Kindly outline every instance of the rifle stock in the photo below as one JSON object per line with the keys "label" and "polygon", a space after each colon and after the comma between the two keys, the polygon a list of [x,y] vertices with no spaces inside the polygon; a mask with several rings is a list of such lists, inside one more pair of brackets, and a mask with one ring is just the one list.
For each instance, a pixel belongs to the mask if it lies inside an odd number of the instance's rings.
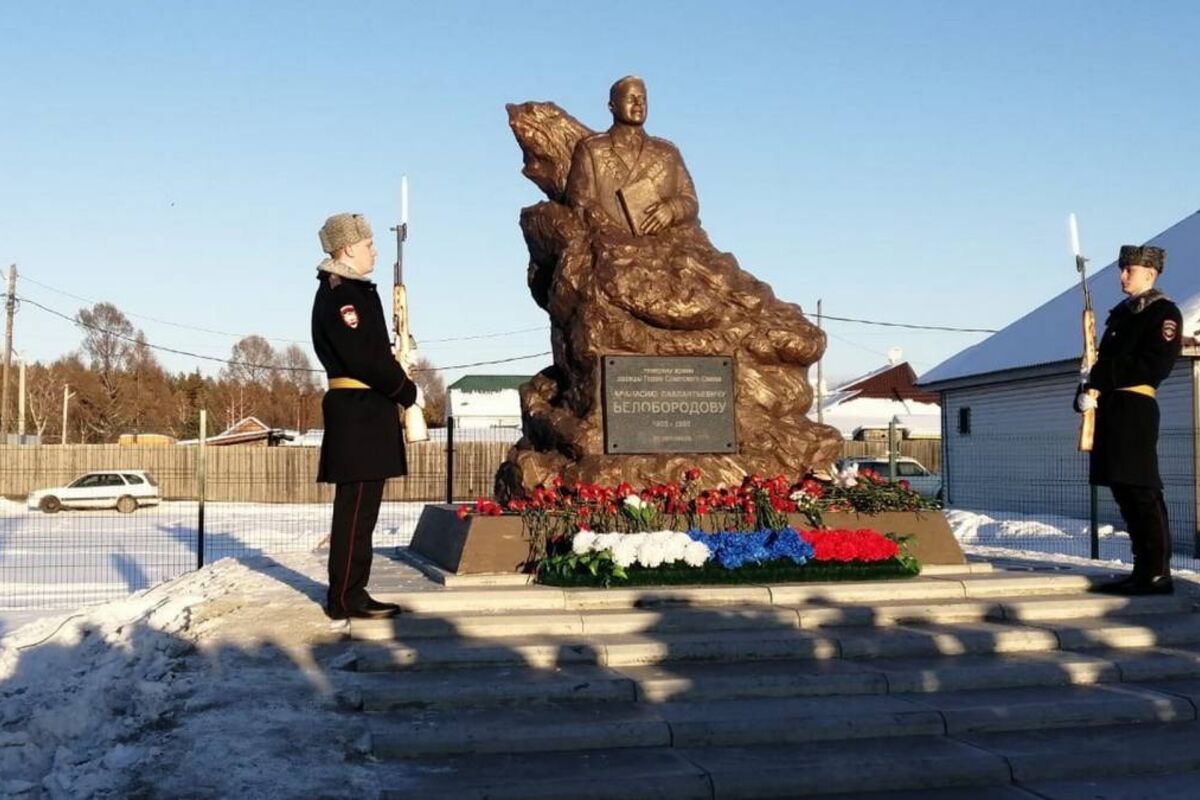
{"label": "rifle stock", "polygon": [[[1082,365],[1084,371],[1090,371],[1097,359],[1097,355],[1095,315],[1093,310],[1090,306],[1085,308],[1082,318],[1084,349]],[[1078,449],[1082,452],[1089,452],[1093,449],[1095,430],[1095,409],[1090,409],[1082,413],[1078,442]],[[1093,389],[1087,389],[1086,394],[1094,399],[1098,398],[1099,392]]]}
{"label": "rifle stock", "polygon": [[[398,255],[395,267],[393,291],[393,329],[395,337],[394,354],[395,358],[411,379],[413,340],[409,327],[406,290],[402,278],[402,249],[407,227],[402,223],[397,229]],[[422,407],[415,404],[403,409],[402,416],[406,442],[426,441],[430,438]]]}

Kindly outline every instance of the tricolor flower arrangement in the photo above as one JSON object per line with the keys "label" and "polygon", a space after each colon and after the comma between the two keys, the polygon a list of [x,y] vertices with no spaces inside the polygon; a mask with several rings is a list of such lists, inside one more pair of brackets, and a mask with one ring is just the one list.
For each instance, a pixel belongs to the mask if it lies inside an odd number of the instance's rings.
{"label": "tricolor flower arrangement", "polygon": [[[678,480],[638,490],[626,482],[610,488],[596,484],[568,485],[558,478],[533,490],[529,496],[501,503],[485,498],[459,508],[459,516],[521,514],[532,543],[531,562],[541,581],[560,584],[686,582],[782,579],[796,580],[917,574],[920,566],[905,553],[901,539],[872,530],[822,530],[824,510],[860,510],[868,513],[938,507],[900,483],[890,483],[870,471],[838,473],[824,478],[809,474],[798,481],[749,475],[740,486],[703,489],[699,486],[700,470],[691,468]],[[800,514],[809,522],[799,530],[789,525],[789,514]]]}

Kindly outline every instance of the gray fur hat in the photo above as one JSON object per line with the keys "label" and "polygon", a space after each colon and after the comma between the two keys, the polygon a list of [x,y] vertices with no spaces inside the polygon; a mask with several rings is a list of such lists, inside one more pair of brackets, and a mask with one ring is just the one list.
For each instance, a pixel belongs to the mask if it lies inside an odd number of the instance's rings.
{"label": "gray fur hat", "polygon": [[325,222],[319,232],[320,243],[324,252],[332,255],[340,249],[354,244],[365,239],[372,238],[373,234],[365,215],[352,213],[341,213],[329,217]]}
{"label": "gray fur hat", "polygon": [[1164,271],[1166,254],[1162,248],[1151,246],[1124,245],[1120,248],[1119,263],[1119,269],[1128,266],[1141,266],[1154,269],[1160,274]]}

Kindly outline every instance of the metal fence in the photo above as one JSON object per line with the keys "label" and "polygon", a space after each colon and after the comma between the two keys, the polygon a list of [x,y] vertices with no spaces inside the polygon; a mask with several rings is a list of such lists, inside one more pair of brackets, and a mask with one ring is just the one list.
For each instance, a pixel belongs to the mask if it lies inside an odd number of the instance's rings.
{"label": "metal fence", "polygon": [[[66,607],[120,597],[221,558],[310,550],[319,547],[329,527],[331,487],[315,484],[318,449],[297,447],[207,447],[202,458],[197,447],[28,446],[0,446],[0,610]],[[897,450],[942,473],[952,526],[964,543],[1089,557],[1094,551],[1086,456],[1077,452],[1070,433],[1032,436],[959,437],[948,442],[902,440]],[[410,446],[408,477],[389,481],[376,532],[378,547],[407,545],[425,503],[469,500],[490,495],[495,471],[520,431],[504,428],[459,428],[448,438],[446,430],[433,430],[434,440]],[[160,484],[162,503],[126,514],[112,509],[42,511],[26,507],[29,492],[65,484],[89,470],[148,469]],[[1161,438],[1160,457],[1178,565],[1197,569],[1197,473],[1193,432],[1167,431]],[[1095,541],[1101,558],[1129,558],[1128,539],[1107,489],[1097,492]],[[886,443],[845,442],[843,456],[885,455]]]}
{"label": "metal fence", "polygon": [[[333,487],[315,483],[319,448],[303,447],[229,446],[177,446],[124,447],[115,445],[0,445],[0,611],[65,607],[121,597],[221,558],[317,549],[328,534]],[[375,536],[377,547],[406,545],[426,503],[469,500],[491,494],[496,469],[521,432],[510,428],[459,428],[451,441],[444,429],[433,431],[431,441],[408,446],[408,476],[387,483]],[[122,473],[132,470],[148,470],[157,482],[161,501],[124,514],[113,508],[66,507],[52,514],[29,505],[29,493],[66,485],[90,472]]]}
{"label": "metal fence", "polygon": [[[1091,558],[1130,560],[1129,543],[1122,520],[1108,488],[1088,484],[1088,455],[1077,450],[1075,432],[1052,431],[1035,434],[958,435],[945,441],[943,475],[949,520],[963,543]],[[1171,528],[1174,563],[1178,568],[1197,569],[1200,538],[1197,486],[1200,476],[1194,430],[1168,430],[1161,432],[1158,449],[1160,471]]]}

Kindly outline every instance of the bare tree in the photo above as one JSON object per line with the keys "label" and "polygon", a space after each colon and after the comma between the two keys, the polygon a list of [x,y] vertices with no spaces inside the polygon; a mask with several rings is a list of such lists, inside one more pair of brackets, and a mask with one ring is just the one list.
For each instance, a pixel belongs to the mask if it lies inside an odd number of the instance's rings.
{"label": "bare tree", "polygon": [[222,377],[239,384],[267,387],[278,375],[279,356],[269,342],[263,336],[251,335],[243,338],[233,345],[229,363],[222,370]]}
{"label": "bare tree", "polygon": [[448,397],[444,381],[440,373],[429,359],[420,356],[413,365],[410,378],[422,389],[425,400],[424,416],[427,424],[433,427],[440,427],[445,425]]}
{"label": "bare tree", "polygon": [[136,383],[126,379],[134,369],[135,362],[148,358],[152,360],[144,336],[117,307],[109,303],[97,303],[90,309],[81,309],[76,316],[77,323],[84,329],[83,350],[89,360],[91,380],[85,380],[79,397],[80,404],[87,412],[82,418],[83,424],[103,441],[110,440],[137,416]]}

